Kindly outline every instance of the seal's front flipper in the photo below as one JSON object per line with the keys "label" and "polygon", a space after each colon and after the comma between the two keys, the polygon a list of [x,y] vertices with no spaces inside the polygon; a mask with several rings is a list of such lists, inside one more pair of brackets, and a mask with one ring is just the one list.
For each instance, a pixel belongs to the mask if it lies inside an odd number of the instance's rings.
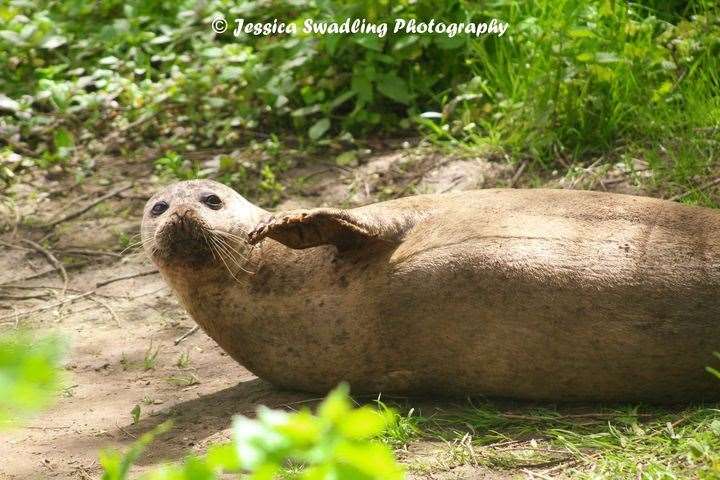
{"label": "seal's front flipper", "polygon": [[274,215],[260,222],[249,235],[249,243],[255,244],[267,237],[275,240],[293,249],[302,249],[329,244],[335,245],[342,249],[357,247],[369,242],[377,241],[394,242],[400,240],[397,232],[389,231],[376,222],[372,216],[364,215],[348,210],[328,208],[319,208],[304,210],[296,210]]}

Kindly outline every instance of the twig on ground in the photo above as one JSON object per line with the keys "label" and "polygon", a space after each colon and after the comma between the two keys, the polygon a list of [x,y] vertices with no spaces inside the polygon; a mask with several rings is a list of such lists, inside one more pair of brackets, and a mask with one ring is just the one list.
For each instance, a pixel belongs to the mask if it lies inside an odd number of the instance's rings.
{"label": "twig on ground", "polygon": [[97,303],[102,306],[105,310],[107,310],[119,328],[123,325],[116,313],[109,304],[99,298],[97,298],[91,297],[91,300]]}
{"label": "twig on ground", "polygon": [[97,283],[94,289],[87,291],[71,297],[67,297],[62,300],[27,310],[17,312],[4,316],[0,317],[0,324],[7,323],[9,319],[18,319],[24,316],[41,312],[64,305],[91,295],[95,294],[97,289],[103,286],[120,281],[153,274],[159,272],[156,270],[149,271],[118,277]]}
{"label": "twig on ground", "polygon": [[29,251],[33,251],[33,249],[28,247],[25,247],[11,243],[3,241],[0,241],[0,245],[5,246],[5,247],[20,250]]}
{"label": "twig on ground", "polygon": [[524,159],[517,169],[514,174],[512,178],[511,178],[508,186],[513,189],[515,185],[523,173],[528,164],[529,163],[527,159]]}
{"label": "twig on ground", "polygon": [[[71,297],[67,297],[61,300],[27,310],[22,311],[18,311],[8,315],[0,317],[0,323],[12,323],[24,316],[32,314],[38,313],[58,307],[86,297],[93,294],[95,290],[91,290]],[[10,320],[15,318],[16,320]]]}
{"label": "twig on ground", "polygon": [[[26,281],[36,279],[55,272],[59,269],[56,268],[52,268],[47,270],[33,274],[17,279],[10,280],[4,283],[0,284],[0,287],[4,287],[14,283]],[[78,263],[66,266],[65,267],[66,270],[77,269],[85,266],[89,264],[89,262],[78,262]]]}
{"label": "twig on ground", "polygon": [[148,195],[124,195],[120,194],[122,195],[118,195],[118,198],[130,200],[134,200],[138,201],[147,202],[151,197]]}
{"label": "twig on ground", "polygon": [[134,300],[145,296],[152,295],[167,289],[167,285],[164,285],[151,291],[132,296],[126,296],[125,298],[129,300]]}
{"label": "twig on ground", "polygon": [[22,241],[46,257],[49,262],[59,273],[63,281],[63,286],[62,295],[64,296],[66,292],[68,287],[69,279],[67,272],[62,262],[61,262],[48,250],[41,245],[31,240],[27,239],[23,239]]}
{"label": "twig on ground", "polygon": [[720,184],[720,177],[717,178],[698,187],[696,189],[687,191],[669,198],[668,200],[672,201],[676,201],[681,199],[688,195],[694,191],[702,191],[712,187]]}
{"label": "twig on ground", "polygon": [[184,340],[199,330],[199,326],[197,325],[193,327],[187,332],[178,338],[174,341],[174,345],[178,345]]}
{"label": "twig on ground", "polygon": [[534,479],[538,478],[544,480],[553,480],[552,478],[544,474],[537,472],[535,472],[525,469],[520,470],[527,475],[529,479]]}
{"label": "twig on ground", "polygon": [[127,430],[120,426],[118,422],[116,422],[116,425],[119,430],[126,435],[131,438],[136,439],[137,437],[137,436],[127,431]]}
{"label": "twig on ground", "polygon": [[64,254],[76,255],[97,256],[108,256],[117,258],[121,258],[124,256],[119,253],[115,252],[95,250],[89,249],[63,249],[58,251]]}
{"label": "twig on ground", "polygon": [[158,273],[158,269],[153,269],[153,270],[122,276],[117,277],[102,281],[96,283],[95,287],[96,289],[119,281],[141,277]]}
{"label": "twig on ground", "polygon": [[123,192],[133,187],[133,184],[127,184],[97,198],[91,202],[84,206],[57,219],[42,225],[43,228],[51,228],[59,224],[77,217],[88,211],[98,204]]}
{"label": "twig on ground", "polygon": [[0,295],[0,300],[19,300],[40,299],[44,299],[51,295],[48,294],[36,294],[32,295]]}

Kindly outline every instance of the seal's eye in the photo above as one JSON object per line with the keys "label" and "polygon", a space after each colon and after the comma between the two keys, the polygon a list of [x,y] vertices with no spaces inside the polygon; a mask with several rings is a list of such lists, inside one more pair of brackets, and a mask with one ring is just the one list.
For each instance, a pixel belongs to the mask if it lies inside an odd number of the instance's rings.
{"label": "seal's eye", "polygon": [[210,208],[216,210],[222,208],[222,201],[217,195],[213,194],[206,194],[201,197],[201,201]]}
{"label": "seal's eye", "polygon": [[151,213],[155,216],[156,216],[160,215],[166,211],[169,207],[168,203],[164,201],[159,201],[152,206]]}

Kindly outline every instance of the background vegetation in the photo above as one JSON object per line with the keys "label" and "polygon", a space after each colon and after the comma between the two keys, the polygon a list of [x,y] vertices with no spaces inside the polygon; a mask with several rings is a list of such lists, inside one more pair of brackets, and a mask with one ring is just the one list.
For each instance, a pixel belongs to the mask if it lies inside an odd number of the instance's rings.
{"label": "background vegetation", "polygon": [[[711,0],[630,2],[610,0],[510,1],[362,1],[296,0],[237,2],[228,0],[194,1],[41,1],[8,0],[1,5],[0,56],[0,177],[9,183],[20,168],[67,169],[80,179],[93,173],[94,159],[100,154],[141,155],[156,161],[160,170],[180,178],[212,174],[246,192],[267,194],[268,204],[277,200],[276,174],[287,167],[289,156],[278,153],[289,147],[322,152],[355,148],[369,137],[421,135],[443,145],[487,153],[514,162],[527,159],[534,171],[566,170],[578,165],[624,163],[633,171],[641,159],[654,175],[644,181],[661,195],[690,191],[683,201],[713,205],[713,197],[699,187],[716,173],[718,127],[720,120],[720,28],[717,3]],[[486,21],[495,17],[511,23],[504,37],[417,35],[240,36],[212,33],[208,22],[217,14],[249,21],[361,18],[390,24],[395,17],[455,21]],[[261,144],[262,161],[246,163],[229,156],[208,169],[188,160],[188,152],[209,148],[226,151],[255,142]]]}

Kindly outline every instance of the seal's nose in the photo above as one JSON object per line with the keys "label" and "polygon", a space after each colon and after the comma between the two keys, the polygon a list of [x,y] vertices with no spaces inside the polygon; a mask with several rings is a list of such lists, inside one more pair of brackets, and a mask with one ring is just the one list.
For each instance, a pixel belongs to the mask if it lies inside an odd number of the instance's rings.
{"label": "seal's nose", "polygon": [[192,209],[188,207],[182,207],[180,208],[175,210],[172,214],[172,216],[176,217],[178,220],[182,220],[187,217],[192,211]]}

